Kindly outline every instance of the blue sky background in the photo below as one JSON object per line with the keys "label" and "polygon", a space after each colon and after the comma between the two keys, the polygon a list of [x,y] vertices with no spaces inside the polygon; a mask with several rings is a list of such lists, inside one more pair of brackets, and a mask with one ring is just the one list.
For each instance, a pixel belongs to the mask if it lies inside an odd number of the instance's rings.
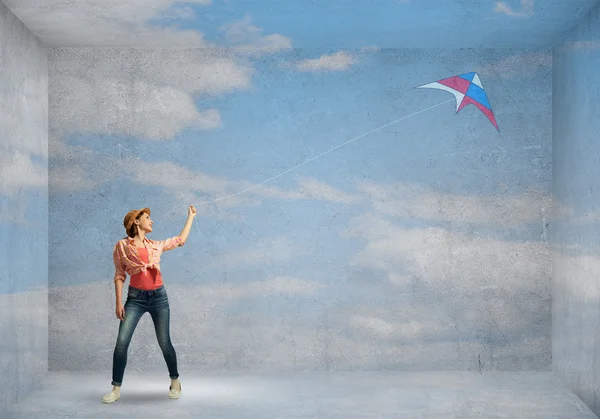
{"label": "blue sky background", "polygon": [[549,48],[560,42],[565,33],[575,27],[599,1],[595,0],[571,0],[567,2],[558,0],[431,0],[427,2],[404,0],[294,2],[215,0],[191,0],[180,2],[172,0],[130,0],[125,3],[119,0],[80,0],[76,3],[53,0],[24,1],[20,0],[3,0],[4,4],[48,46],[108,47],[228,47],[237,46],[310,49],[319,48],[359,48],[370,46],[390,48]]}
{"label": "blue sky background", "polygon": [[[262,346],[272,332],[285,342],[302,342],[308,350],[323,324],[331,328],[338,350],[330,362],[357,365],[395,365],[464,367],[472,364],[478,345],[485,345],[487,363],[498,368],[545,368],[549,359],[549,277],[551,265],[546,227],[551,215],[551,51],[395,50],[356,50],[346,51],[223,52],[213,71],[195,75],[217,58],[190,51],[114,53],[58,50],[51,56],[50,239],[49,281],[57,302],[65,292],[75,295],[103,292],[113,295],[112,247],[124,235],[122,219],[129,209],[150,206],[155,227],[151,237],[160,239],[180,233],[190,204],[196,204],[199,212],[186,246],[165,254],[161,263],[165,284],[183,322],[198,322],[181,340],[186,359],[196,359],[200,343],[209,335],[207,366],[256,363],[291,365],[295,352],[285,346],[280,355],[266,355]],[[454,98],[446,92],[414,87],[473,70],[479,74],[500,126],[500,133],[474,105],[456,114],[453,101],[419,114],[415,113]],[[409,115],[413,116],[352,142],[249,192],[209,205],[199,203],[241,192],[357,136]],[[71,327],[67,318],[58,317],[51,341],[58,350]],[[195,111],[200,130],[177,118]],[[309,351],[296,362],[314,366],[314,353]],[[52,362],[56,368],[67,367],[59,355]],[[208,88],[198,79],[217,77]],[[363,355],[390,351],[374,360]],[[75,220],[83,220],[81,228],[69,228]],[[173,135],[156,135],[156,126]],[[218,122],[205,115],[218,113]],[[463,351],[456,353],[457,338]]]}
{"label": "blue sky background", "polygon": [[[460,195],[493,196],[500,194],[520,194],[536,188],[549,193],[548,142],[535,134],[541,129],[533,125],[544,118],[549,122],[548,103],[542,107],[547,115],[540,115],[539,101],[548,101],[549,66],[517,70],[517,74],[499,80],[488,63],[477,59],[477,52],[441,52],[440,60],[422,52],[411,53],[392,51],[357,52],[357,63],[342,71],[303,72],[284,65],[324,55],[320,52],[285,52],[255,61],[251,89],[232,94],[195,99],[197,108],[218,108],[223,124],[219,129],[201,132],[186,128],[170,141],[151,141],[119,135],[70,134],[66,144],[86,148],[106,159],[132,155],[149,164],[168,161],[192,171],[250,185],[259,183],[339,144],[399,118],[453,98],[449,93],[413,87],[460,73],[478,70],[502,130],[498,134],[482,113],[470,105],[455,116],[455,106],[452,102],[412,117],[346,145],[267,184],[285,190],[296,189],[300,177],[311,177],[347,194],[356,194],[356,183],[365,181],[377,184],[400,182],[423,185],[434,191]],[[326,281],[343,280],[343,267],[362,244],[360,239],[339,239],[350,219],[372,209],[367,201],[348,204],[306,199],[297,200],[260,198],[256,204],[222,209],[243,220],[228,221],[200,214],[186,247],[165,255],[164,266],[166,281],[221,281],[224,269],[230,281],[250,281],[265,273],[301,272]],[[120,176],[91,190],[78,190],[67,194],[51,189],[51,261],[52,281],[56,286],[97,280],[99,273],[110,276],[108,244],[122,236],[122,218],[129,208],[151,206],[156,227],[152,235],[156,238],[178,234],[184,222],[187,209],[183,202],[174,201],[162,188]],[[212,266],[214,261],[234,250],[252,249],[257,242],[288,234],[301,253],[292,252],[282,264],[256,267]],[[508,230],[501,226],[477,225],[478,234],[515,241],[539,240],[540,221],[532,220],[517,230]],[[422,219],[417,216],[393,220],[404,228],[436,226],[470,234],[474,225]],[[65,232],[65,226],[92,202],[96,210],[87,215],[87,227]],[[90,249],[96,256],[81,251],[80,242],[90,236],[97,237],[102,246]],[[216,198],[198,193],[189,205]],[[496,64],[516,53],[493,53]],[[96,165],[83,164],[85,174],[93,177]],[[336,264],[323,263],[324,254],[336,260]],[[61,160],[51,160],[51,168],[57,166]],[[234,193],[247,188],[238,187],[228,192]],[[197,258],[203,262],[197,265],[190,261]]]}
{"label": "blue sky background", "polygon": [[[550,51],[365,51],[341,51],[351,64],[332,70],[322,66],[303,72],[301,63],[337,54],[331,51],[293,51],[255,57],[233,56],[242,63],[252,59],[251,84],[232,93],[194,96],[198,110],[217,109],[222,123],[218,128],[199,130],[185,127],[168,140],[110,134],[110,122],[102,126],[103,134],[73,133],[54,139],[50,150],[63,150],[51,159],[50,232],[50,286],[62,290],[105,284],[112,288],[112,245],[123,236],[122,218],[129,209],[151,206],[155,228],[151,237],[160,239],[178,234],[184,224],[187,206],[242,191],[337,145],[390,122],[453,98],[450,93],[414,87],[457,74],[478,71],[500,126],[500,134],[480,111],[470,105],[456,115],[453,101],[363,137],[261,187],[211,206],[196,205],[200,212],[185,247],[166,253],[161,263],[166,287],[185,287],[230,319],[266,316],[261,325],[297,312],[303,319],[322,315],[324,308],[339,310],[335,318],[357,319],[358,325],[339,325],[341,335],[356,342],[353,330],[375,329],[375,336],[388,330],[375,313],[383,311],[380,319],[419,322],[444,307],[434,322],[446,323],[448,316],[468,316],[491,297],[511,301],[512,308],[505,307],[502,323],[518,317],[518,330],[527,330],[527,338],[503,324],[486,338],[491,346],[525,339],[512,362],[543,364],[545,357],[529,358],[524,354],[546,336],[544,316],[536,304],[547,305],[545,231],[542,207],[550,213]],[[88,58],[68,54],[52,60],[52,67],[65,69],[50,98],[53,104],[59,103],[59,85],[75,85]],[[423,333],[444,345],[454,326],[423,326]],[[61,179],[80,176],[93,186],[61,189]],[[58,130],[71,110],[55,105],[53,129]],[[176,185],[162,165],[167,163],[187,181]],[[104,77],[120,65],[109,62],[93,70]],[[84,213],[86,222],[80,229],[65,228]],[[94,101],[99,103],[106,89],[97,81]],[[465,332],[462,341],[476,344],[481,338]],[[460,329],[474,330],[473,320],[462,319]],[[71,155],[56,145],[60,141],[78,153]],[[74,115],[84,120],[90,112],[84,108]],[[86,252],[81,243],[95,242]],[[165,58],[148,66],[163,66]],[[417,312],[404,314],[403,305]],[[213,291],[191,291],[204,286]],[[463,298],[480,299],[465,304]]]}
{"label": "blue sky background", "polygon": [[[204,173],[234,182],[225,195],[239,191],[267,179],[337,145],[391,121],[452,98],[447,92],[414,88],[419,85],[462,72],[478,71],[493,107],[502,132],[496,132],[483,115],[471,105],[455,115],[453,102],[440,106],[352,142],[267,184],[285,190],[295,190],[301,177],[311,177],[347,194],[357,194],[356,183],[365,181],[380,184],[406,182],[444,193],[480,196],[523,193],[533,188],[549,192],[548,142],[550,61],[548,52],[474,51],[410,51],[392,50],[347,52],[355,62],[342,70],[299,71],[293,63],[334,54],[335,51],[290,51],[250,59],[253,70],[250,87],[229,94],[193,95],[195,107],[218,109],[223,126],[213,130],[182,129],[171,140],[159,141],[119,134],[69,133],[64,139],[66,144],[87,149],[110,162],[114,158],[134,155],[148,164],[169,161],[192,172]],[[304,272],[327,281],[343,280],[343,267],[362,245],[361,239],[345,239],[341,246],[339,235],[350,219],[373,208],[363,199],[351,204],[305,199],[275,199],[259,197],[255,204],[226,208],[233,201],[225,200],[222,210],[242,220],[227,220],[200,214],[186,247],[166,255],[163,266],[168,282],[220,281],[226,271],[228,281],[247,281],[265,273],[265,267],[226,266],[210,263],[234,250],[250,249],[258,242],[281,235],[293,237],[294,249],[279,266],[270,265],[271,273]],[[199,190],[184,203],[174,199],[161,187],[132,181],[130,176],[118,177],[92,188],[65,192],[50,188],[50,249],[51,285],[77,284],[112,277],[109,251],[115,239],[122,236],[122,217],[128,209],[148,205],[154,209],[155,238],[178,234],[185,219],[186,205],[215,198]],[[540,220],[531,220],[515,230],[499,226],[426,219],[417,216],[394,219],[395,224],[407,227],[437,226],[468,234],[472,232],[511,241],[539,240]],[[86,178],[103,177],[102,173],[94,174],[96,156],[83,154],[76,157]],[[10,226],[18,237],[26,237],[27,227],[16,224]],[[82,252],[81,242],[88,243],[92,236],[101,245]],[[198,257],[205,262],[187,267],[185,261]],[[62,160],[50,158],[49,169],[60,167]],[[80,218],[84,212],[86,222],[77,228],[69,227]],[[322,262],[325,254],[337,261],[337,265]],[[592,200],[581,211],[594,211]],[[33,214],[34,204],[23,208]],[[308,268],[310,260],[317,268]]]}
{"label": "blue sky background", "polygon": [[[557,2],[521,1],[424,4],[415,2],[380,2],[376,5],[322,3],[283,12],[278,4],[195,1],[175,6],[171,0],[155,0],[151,8],[145,0],[64,3],[56,0],[15,4],[4,1],[47,45],[116,47],[125,46],[133,49],[48,48],[49,172],[49,259],[20,268],[33,281],[9,282],[2,292],[20,292],[45,283],[46,262],[49,266],[49,363],[51,369],[104,369],[109,362],[115,336],[105,325],[114,308],[112,247],[123,235],[122,218],[131,208],[152,207],[156,239],[174,236],[182,229],[189,203],[197,204],[199,215],[186,246],[164,255],[161,267],[174,309],[173,335],[184,367],[339,367],[480,368],[515,369],[547,369],[550,364],[550,287],[552,260],[548,231],[552,219],[552,55],[550,49],[447,49],[453,47],[549,46],[597,1]],[[34,191],[43,177],[45,157],[34,140],[10,143],[10,181],[3,184],[0,220],[23,247],[44,223],[44,196]],[[414,114],[453,97],[447,92],[414,88],[449,76],[478,71],[500,126],[499,133],[473,105],[456,114],[454,102]],[[570,187],[563,185],[564,201],[554,200],[554,212],[583,224],[598,221],[593,184],[579,190],[586,198],[569,199]],[[259,188],[213,205],[197,203],[242,191],[339,144],[409,114],[406,120],[366,136]],[[597,35],[591,31],[566,48],[586,67],[597,48]],[[155,336],[143,332],[135,362],[155,365],[161,354],[146,352]],[[595,76],[579,68],[565,78],[590,80],[587,86],[596,86]],[[573,154],[572,166],[595,159],[582,148]],[[435,43],[440,49],[385,49]],[[442,44],[434,40],[430,22],[435,19]],[[42,242],[31,245],[31,255],[44,254]],[[564,242],[581,246],[580,236],[572,234]],[[571,109],[566,125],[584,116]],[[45,90],[25,82],[25,94]],[[589,93],[585,83],[573,83],[571,89]],[[80,330],[87,330],[89,339],[72,339]],[[3,253],[0,262],[8,266],[8,253]],[[578,138],[592,133],[575,131]]]}
{"label": "blue sky background", "polygon": [[[191,363],[208,350],[207,365],[310,365],[326,362],[357,365],[468,368],[484,353],[484,362],[499,369],[546,369],[550,360],[550,279],[552,263],[548,233],[552,219],[552,52],[547,49],[384,49],[375,31],[368,38],[349,37],[335,48],[310,48],[311,40],[292,24],[281,25],[275,5],[268,16],[248,8],[244,13],[228,14],[226,5],[195,5],[196,14],[181,8],[179,30],[162,16],[143,14],[144,24],[121,39],[139,47],[136,33],[197,47],[213,44],[237,49],[49,49],[49,224],[50,348],[52,368],[79,368],[60,356],[66,344],[84,360],[95,354],[88,367],[103,365],[111,337],[96,329],[114,299],[112,248],[124,234],[122,222],[127,210],[150,206],[155,226],[151,238],[169,238],[181,232],[190,203],[200,210],[186,245],[164,255],[161,266],[180,324],[198,324],[179,339],[184,360]],[[481,112],[471,105],[456,114],[453,101],[419,113],[454,98],[449,93],[415,87],[465,72],[478,72],[500,127],[499,133]],[[538,2],[533,10],[523,3],[453,12],[482,17],[481,26],[504,19],[515,36],[523,36],[524,21],[545,22]],[[403,117],[407,118],[342,147],[249,192],[209,205],[201,202],[238,193],[353,138]],[[370,11],[358,10],[339,15],[339,27],[332,25],[326,12],[313,22],[341,36],[353,12],[368,17]],[[94,342],[76,343],[69,337],[73,328],[96,330]],[[108,20],[95,28],[98,39],[120,33],[119,23]],[[339,349],[317,360],[311,347],[331,348],[327,338]],[[560,210],[593,217],[593,206],[570,209],[558,202]],[[393,4],[385,14],[408,12],[415,4]],[[87,315],[75,321],[62,314],[65,306]],[[131,29],[142,21],[131,20],[118,21]],[[469,36],[470,27],[448,44]],[[274,337],[281,347],[263,347]],[[85,311],[89,304],[100,307],[96,312]],[[447,15],[451,27],[458,15]]]}
{"label": "blue sky background", "polygon": [[[474,1],[440,0],[428,2],[426,6],[416,1],[391,0],[342,2],[331,0],[314,3],[296,2],[283,4],[274,0],[262,1],[215,1],[210,4],[174,3],[160,16],[148,21],[152,25],[202,31],[205,41],[221,45],[231,44],[231,38],[227,38],[227,22],[249,21],[267,33],[284,33],[292,39],[296,47],[312,49],[326,47],[349,48],[376,45],[382,48],[406,47],[483,47],[495,42],[504,46],[520,44],[526,47],[538,46],[544,42],[546,47],[553,45],[564,30],[571,28],[570,19],[577,19],[578,13],[584,13],[594,5],[594,1],[581,1],[577,4],[556,1],[510,0],[504,2],[496,1]],[[446,32],[448,36],[440,41],[440,34]],[[457,25],[462,25],[461,31],[456,31]]]}

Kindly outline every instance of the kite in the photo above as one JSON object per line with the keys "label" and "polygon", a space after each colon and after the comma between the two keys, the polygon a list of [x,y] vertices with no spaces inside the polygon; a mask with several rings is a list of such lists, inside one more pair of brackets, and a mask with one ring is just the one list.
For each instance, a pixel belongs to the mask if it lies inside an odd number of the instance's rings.
{"label": "kite", "polygon": [[473,105],[486,115],[486,116],[499,132],[498,126],[486,93],[483,87],[477,72],[471,72],[439,80],[435,82],[416,87],[419,88],[431,88],[444,90],[453,94],[456,99],[456,114],[467,105]]}

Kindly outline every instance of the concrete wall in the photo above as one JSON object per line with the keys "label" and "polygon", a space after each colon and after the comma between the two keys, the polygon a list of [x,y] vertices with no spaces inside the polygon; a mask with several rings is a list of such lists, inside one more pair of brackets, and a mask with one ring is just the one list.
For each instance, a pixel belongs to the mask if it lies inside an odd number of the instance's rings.
{"label": "concrete wall", "polygon": [[553,352],[552,368],[568,385],[596,414],[600,415],[600,238],[600,135],[600,4],[573,31],[562,45],[556,47],[553,56],[553,190],[556,222],[551,238],[554,246],[552,332]]}
{"label": "concrete wall", "polygon": [[[199,213],[186,246],[163,255],[162,268],[171,306],[171,334],[182,374],[188,370],[336,369],[543,370],[550,369],[550,291],[551,255],[546,235],[551,205],[551,51],[395,50],[348,51],[331,59],[328,51],[291,51],[272,55],[193,50],[122,50],[84,49],[49,49],[50,161],[50,370],[104,370],[109,384],[112,359],[119,323],[115,316],[112,247],[124,234],[123,217],[130,209],[150,206],[155,226],[150,238],[161,239],[180,234],[189,204],[196,204]],[[477,70],[499,123],[500,133],[474,105],[457,112],[451,93],[413,87]],[[129,349],[128,370],[167,371],[149,314],[141,319]],[[391,121],[398,122],[355,140],[268,183],[252,186]]]}
{"label": "concrete wall", "polygon": [[32,385],[48,368],[48,194],[47,172],[48,142],[48,77],[46,52],[38,39],[0,2],[0,267],[0,378],[0,412],[9,404],[17,401],[28,393]]}

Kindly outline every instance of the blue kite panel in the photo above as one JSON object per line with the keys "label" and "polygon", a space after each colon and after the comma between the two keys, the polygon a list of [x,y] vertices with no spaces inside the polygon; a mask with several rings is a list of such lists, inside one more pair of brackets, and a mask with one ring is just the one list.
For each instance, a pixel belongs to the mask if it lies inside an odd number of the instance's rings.
{"label": "blue kite panel", "polygon": [[476,101],[480,103],[486,107],[491,110],[491,106],[489,102],[486,94],[484,90],[477,85],[473,83],[472,83],[466,93],[466,95],[470,97]]}
{"label": "blue kite panel", "polygon": [[458,77],[460,77],[469,81],[472,81],[474,77],[476,74],[476,72],[471,72],[469,73],[462,74]]}

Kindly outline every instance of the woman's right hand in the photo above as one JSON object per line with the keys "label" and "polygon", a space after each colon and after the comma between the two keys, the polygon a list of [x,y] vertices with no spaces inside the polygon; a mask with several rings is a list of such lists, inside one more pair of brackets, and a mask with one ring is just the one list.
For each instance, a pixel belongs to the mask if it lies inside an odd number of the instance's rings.
{"label": "woman's right hand", "polygon": [[123,304],[117,304],[115,312],[116,313],[116,317],[120,320],[124,320],[125,316],[125,312]]}

